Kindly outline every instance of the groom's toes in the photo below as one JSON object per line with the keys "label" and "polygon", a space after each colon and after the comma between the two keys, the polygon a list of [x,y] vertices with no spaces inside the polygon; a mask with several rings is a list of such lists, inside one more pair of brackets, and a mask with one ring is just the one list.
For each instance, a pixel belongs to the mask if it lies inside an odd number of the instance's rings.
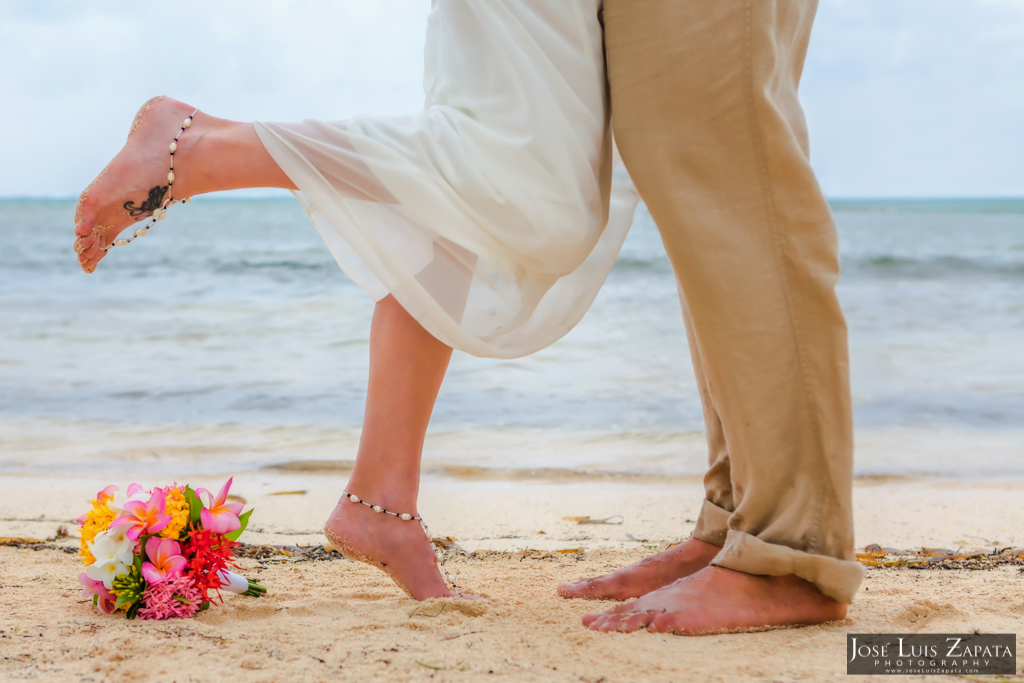
{"label": "groom's toes", "polygon": [[557,585],[556,592],[561,598],[573,598],[577,597],[578,591],[577,586],[578,582],[573,583],[564,583]]}
{"label": "groom's toes", "polygon": [[606,614],[603,618],[596,621],[589,627],[593,630],[596,630],[602,632],[618,632],[626,619],[626,617],[621,615],[616,615]]}
{"label": "groom's toes", "polygon": [[582,579],[574,582],[560,584],[557,589],[558,595],[564,598],[581,598],[590,597],[593,592],[593,579]]}
{"label": "groom's toes", "polygon": [[582,618],[582,622],[584,626],[590,627],[598,620],[604,617],[606,615],[603,613],[585,613]]}
{"label": "groom's toes", "polygon": [[647,625],[648,630],[655,633],[675,633],[683,631],[684,627],[682,621],[682,616],[678,613],[673,612],[669,613],[663,613],[652,618]]}
{"label": "groom's toes", "polygon": [[647,613],[637,613],[630,616],[620,619],[617,630],[621,632],[633,632],[647,626],[653,618],[651,614]]}

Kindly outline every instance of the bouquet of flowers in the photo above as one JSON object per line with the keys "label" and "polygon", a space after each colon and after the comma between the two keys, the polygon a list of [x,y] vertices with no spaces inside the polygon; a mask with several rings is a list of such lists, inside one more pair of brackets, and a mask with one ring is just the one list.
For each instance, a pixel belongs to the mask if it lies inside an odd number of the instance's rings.
{"label": "bouquet of flowers", "polygon": [[243,503],[228,501],[232,479],[228,479],[216,496],[202,488],[195,490],[177,485],[145,491],[139,484],[133,484],[123,493],[113,484],[98,492],[90,510],[77,520],[81,527],[81,545],[79,553],[88,569],[79,576],[85,598],[92,596],[94,604],[106,615],[123,609],[128,619],[190,618],[219,598],[221,590],[253,596],[265,595],[264,587],[229,570],[235,566],[233,547],[246,526],[252,510],[242,513]]}

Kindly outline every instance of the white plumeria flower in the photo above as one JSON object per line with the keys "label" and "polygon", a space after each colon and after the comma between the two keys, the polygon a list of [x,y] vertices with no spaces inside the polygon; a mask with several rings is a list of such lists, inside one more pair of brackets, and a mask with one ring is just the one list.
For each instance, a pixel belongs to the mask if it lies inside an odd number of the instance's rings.
{"label": "white plumeria flower", "polygon": [[114,492],[113,497],[106,505],[119,516],[125,514],[125,504],[130,501],[140,501],[145,502],[149,500],[150,494],[141,489],[136,483],[128,488],[129,493],[118,490]]}
{"label": "white plumeria flower", "polygon": [[[124,525],[117,525],[119,526],[109,528],[104,531],[97,534],[94,540],[102,535],[106,538],[113,539],[116,543],[120,544],[127,540],[131,544],[135,543],[130,539],[126,539],[127,527]],[[134,555],[133,551],[130,556]]]}
{"label": "white plumeria flower", "polygon": [[133,551],[135,542],[125,536],[123,531],[115,529],[101,532],[97,534],[93,541],[88,543],[89,550],[97,560],[87,568],[86,573],[89,578],[95,581],[101,581],[108,590],[112,589],[113,580],[118,576],[128,573],[134,559]]}

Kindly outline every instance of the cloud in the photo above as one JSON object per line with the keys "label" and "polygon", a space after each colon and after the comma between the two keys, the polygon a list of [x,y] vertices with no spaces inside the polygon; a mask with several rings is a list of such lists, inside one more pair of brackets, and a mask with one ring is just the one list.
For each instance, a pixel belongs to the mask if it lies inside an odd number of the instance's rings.
{"label": "cloud", "polygon": [[0,87],[0,124],[8,132],[0,141],[0,195],[76,195],[120,148],[136,109],[153,95],[166,94],[195,105],[216,116],[245,120],[343,119],[360,112],[392,114],[412,112],[422,107],[422,50],[428,4],[420,0],[375,0],[368,2],[258,0],[205,2],[140,3],[120,1],[104,2],[0,3],[0,63],[5,65]]}
{"label": "cloud", "polygon": [[820,4],[801,91],[811,131],[812,159],[827,193],[842,196],[907,196],[1024,195],[1024,1],[1008,0],[983,2],[966,0],[900,0],[896,3],[870,0],[826,0]]}
{"label": "cloud", "polygon": [[[174,3],[51,0],[0,3],[0,127],[0,195],[76,195],[120,147],[134,112],[150,96],[167,93],[215,115],[243,120],[343,119],[356,113],[404,114],[422,107],[422,47],[429,4],[423,0],[180,0]],[[801,88],[812,136],[812,158],[826,191],[833,196],[1024,195],[1024,0],[822,0]]]}

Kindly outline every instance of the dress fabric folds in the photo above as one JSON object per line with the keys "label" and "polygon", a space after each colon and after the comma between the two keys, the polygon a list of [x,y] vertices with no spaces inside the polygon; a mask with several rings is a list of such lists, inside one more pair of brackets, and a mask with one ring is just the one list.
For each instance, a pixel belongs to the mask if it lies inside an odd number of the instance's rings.
{"label": "dress fabric folds", "polygon": [[598,0],[435,0],[429,16],[425,52],[425,108],[416,115],[392,117],[359,116],[344,122],[256,123],[257,133],[270,154],[299,189],[296,193],[344,272],[377,301],[390,294],[433,335],[450,346],[478,356],[516,358],[544,348],[572,329],[590,306],[613,265],[632,220],[638,197],[628,178],[612,179],[613,156]]}

